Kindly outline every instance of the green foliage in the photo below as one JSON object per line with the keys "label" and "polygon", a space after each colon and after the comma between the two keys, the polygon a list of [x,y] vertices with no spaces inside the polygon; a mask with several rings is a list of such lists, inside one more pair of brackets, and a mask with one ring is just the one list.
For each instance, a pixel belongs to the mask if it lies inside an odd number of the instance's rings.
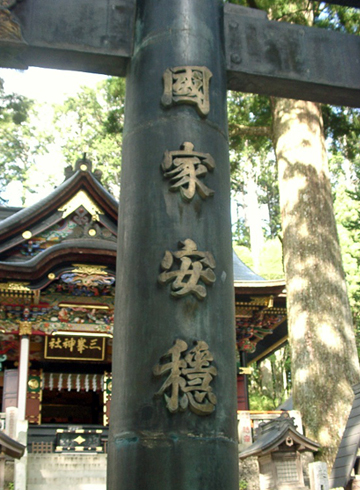
{"label": "green foliage", "polygon": [[252,216],[247,216],[248,212],[247,205],[249,189],[254,181],[257,187],[257,198],[259,206],[266,208],[268,217],[264,232],[266,237],[276,237],[280,232],[279,198],[277,179],[277,171],[272,149],[271,132],[271,111],[269,98],[256,95],[233,93],[229,93],[228,99],[229,133],[232,195],[237,202],[238,210],[237,222],[234,232],[238,244],[245,245],[250,244],[249,226],[253,226],[255,221]]}
{"label": "green foliage", "polygon": [[338,227],[339,238],[341,246],[344,269],[346,274],[349,298],[352,310],[356,334],[356,339],[359,356],[360,354],[360,204],[360,159],[356,158],[353,166],[354,172],[353,178],[349,182],[344,174],[341,174],[337,181],[336,198],[334,203]]}
{"label": "green foliage", "polygon": [[36,190],[29,181],[29,176],[31,171],[35,166],[37,156],[43,154],[47,151],[47,146],[51,142],[51,138],[38,129],[35,122],[37,114],[34,108],[34,101],[22,96],[11,93],[5,93],[3,81],[0,78],[0,139],[2,143],[0,153],[0,199],[9,183],[15,181],[19,182],[22,186],[22,202],[24,203],[28,192],[35,192]]}
{"label": "green foliage", "polygon": [[248,482],[245,480],[241,479],[239,482],[239,490],[246,490],[248,485]]}
{"label": "green foliage", "polygon": [[102,183],[117,199],[119,195],[121,160],[122,136],[124,117],[125,83],[123,79],[113,77],[99,83],[96,88],[83,87],[76,96],[67,98],[62,106],[55,106],[55,117],[56,139],[60,144],[67,165],[73,165],[75,160],[86,151],[87,156],[93,163],[93,167],[102,171]]}
{"label": "green foliage", "polygon": [[283,261],[282,249],[282,245],[279,239],[271,239],[266,241],[261,253],[260,262],[260,275],[266,279],[271,280],[276,279],[280,279],[284,278]]}
{"label": "green foliage", "polygon": [[280,405],[288,398],[291,388],[291,378],[290,374],[291,364],[288,344],[274,353],[266,360],[257,365],[253,365],[253,371],[250,379],[249,400],[251,410],[261,410],[266,411],[275,409]]}

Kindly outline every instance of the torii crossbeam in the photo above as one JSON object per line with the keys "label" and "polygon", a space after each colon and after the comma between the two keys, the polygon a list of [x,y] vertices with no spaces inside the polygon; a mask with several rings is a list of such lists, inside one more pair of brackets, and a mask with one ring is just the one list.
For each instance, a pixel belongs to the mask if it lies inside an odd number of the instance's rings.
{"label": "torii crossbeam", "polygon": [[[356,107],[360,106],[360,64],[359,60],[360,46],[359,36],[352,35],[267,20],[265,12],[229,4],[224,5],[224,21],[227,80],[227,88],[232,90],[295,98],[337,105],[347,105]],[[1,3],[9,7],[14,18],[0,16],[0,66],[23,69],[32,66],[84,71],[124,77],[133,52],[135,24],[135,0],[62,0],[55,2],[36,0],[5,0]],[[356,7],[360,6],[359,0],[334,0],[330,2]],[[12,33],[5,37],[8,30]]]}
{"label": "torii crossbeam", "polygon": [[229,204],[230,184],[227,135],[226,88],[358,107],[360,103],[360,37],[269,21],[262,12],[223,3],[219,0],[104,0],[3,0],[0,12],[0,65],[23,69],[30,65],[88,71],[127,77],[127,87],[120,204],[116,310],[114,334],[113,385],[109,447],[108,490],[201,490],[238,490],[238,457],[236,411],[236,385],[231,236]]}

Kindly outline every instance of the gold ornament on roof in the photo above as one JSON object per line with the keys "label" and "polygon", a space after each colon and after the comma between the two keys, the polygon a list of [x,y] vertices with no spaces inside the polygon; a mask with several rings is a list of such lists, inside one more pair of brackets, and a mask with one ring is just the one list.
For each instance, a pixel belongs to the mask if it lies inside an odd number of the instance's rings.
{"label": "gold ornament on roof", "polygon": [[99,275],[103,275],[107,276],[109,274],[103,269],[106,269],[106,266],[89,265],[77,264],[71,264],[76,268],[71,271],[72,272],[73,272],[90,275],[95,275],[93,274]]}
{"label": "gold ornament on roof", "polygon": [[89,213],[94,221],[99,221],[99,215],[103,215],[104,213],[88,195],[85,191],[81,190],[65,204],[57,210],[63,212],[62,219],[68,216],[75,211],[82,205]]}
{"label": "gold ornament on roof", "polygon": [[28,230],[27,230],[22,233],[22,237],[27,240],[31,238],[32,236],[32,232]]}

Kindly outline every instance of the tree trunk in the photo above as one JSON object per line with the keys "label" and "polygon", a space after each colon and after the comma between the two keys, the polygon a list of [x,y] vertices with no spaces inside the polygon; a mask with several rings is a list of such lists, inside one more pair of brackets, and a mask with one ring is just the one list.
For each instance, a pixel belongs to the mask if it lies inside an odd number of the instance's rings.
{"label": "tree trunk", "polygon": [[336,456],[337,448],[343,434],[353,397],[351,386],[359,381],[359,365],[352,322],[334,216],[322,123],[321,109],[318,104],[310,102],[273,98],[273,126],[274,146],[278,164],[281,215],[283,232],[283,246],[287,293],[289,339],[292,358],[292,374],[294,407],[300,410],[308,437],[315,439],[322,445],[321,459],[327,462],[330,469]]}

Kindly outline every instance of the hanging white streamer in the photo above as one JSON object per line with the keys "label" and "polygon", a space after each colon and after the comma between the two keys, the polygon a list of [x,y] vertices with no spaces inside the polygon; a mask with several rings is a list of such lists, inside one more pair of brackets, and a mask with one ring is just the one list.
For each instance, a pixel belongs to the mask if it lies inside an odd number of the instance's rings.
{"label": "hanging white streamer", "polygon": [[97,376],[95,373],[93,376],[92,383],[93,387],[93,391],[96,392],[97,390]]}
{"label": "hanging white streamer", "polygon": [[90,375],[86,374],[85,379],[85,391],[88,392],[89,390],[89,376]]}
{"label": "hanging white streamer", "polygon": [[80,378],[80,374],[78,374],[76,378],[76,386],[77,392],[80,392],[81,386]]}
{"label": "hanging white streamer", "polygon": [[53,373],[50,373],[49,382],[49,388],[51,392],[53,389],[54,380]]}
{"label": "hanging white streamer", "polygon": [[62,387],[63,378],[63,374],[61,373],[60,373],[58,381],[58,391],[61,391]]}
{"label": "hanging white streamer", "polygon": [[70,392],[72,387],[72,383],[71,379],[72,375],[70,374],[68,374],[67,385],[68,392],[69,390]]}

